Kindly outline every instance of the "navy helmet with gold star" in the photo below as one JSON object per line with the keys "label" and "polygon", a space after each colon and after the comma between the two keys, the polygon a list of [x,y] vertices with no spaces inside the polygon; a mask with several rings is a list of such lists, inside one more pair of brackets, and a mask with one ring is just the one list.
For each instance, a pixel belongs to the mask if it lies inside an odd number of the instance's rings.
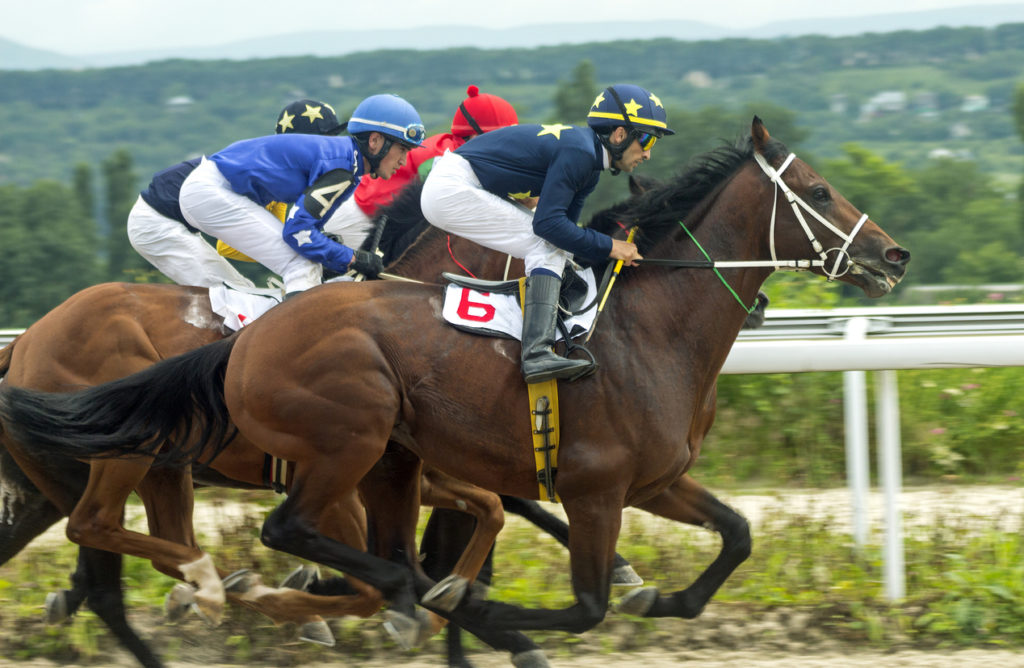
{"label": "navy helmet with gold star", "polygon": [[616,127],[621,126],[658,136],[675,134],[667,125],[666,111],[660,99],[654,94],[639,86],[628,84],[616,84],[605,89],[597,96],[588,113],[587,120],[589,126],[600,133],[609,132]]}
{"label": "navy helmet with gold star", "polygon": [[290,133],[328,135],[337,135],[346,128],[340,123],[334,109],[328,104],[324,102],[310,99],[301,99],[291,103],[284,108],[279,115],[275,129],[276,134]]}

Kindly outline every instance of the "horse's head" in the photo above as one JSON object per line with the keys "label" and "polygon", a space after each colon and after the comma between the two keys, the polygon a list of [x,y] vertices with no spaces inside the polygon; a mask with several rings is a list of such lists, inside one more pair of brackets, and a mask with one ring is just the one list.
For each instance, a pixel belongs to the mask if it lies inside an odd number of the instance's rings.
{"label": "horse's head", "polygon": [[[904,275],[910,254],[850,203],[807,164],[797,158],[778,142],[771,139],[761,120],[754,116],[751,133],[755,158],[767,178],[774,183],[775,199],[770,236],[770,252],[773,260],[794,259],[784,256],[798,249],[806,249],[814,262],[813,271],[831,279],[839,279],[859,287],[870,297],[879,297],[889,292]],[[796,258],[808,257],[806,252],[797,252]]]}

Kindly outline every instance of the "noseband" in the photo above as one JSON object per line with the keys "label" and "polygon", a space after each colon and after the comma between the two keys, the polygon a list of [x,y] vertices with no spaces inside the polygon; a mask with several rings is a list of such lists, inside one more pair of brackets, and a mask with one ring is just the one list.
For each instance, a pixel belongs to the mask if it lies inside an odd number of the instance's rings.
{"label": "noseband", "polygon": [[[775,185],[770,231],[770,249],[772,261],[778,263],[775,247],[775,230],[778,196],[779,189],[783,192],[814,250],[820,257],[821,261],[812,261],[811,265],[825,268],[827,279],[831,281],[847,272],[853,263],[847,250],[868,218],[868,214],[863,214],[849,235],[840,230],[808,205],[788,187],[782,178],[782,174],[796,157],[791,152],[778,170],[769,165],[760,153],[754,152],[754,158],[763,171]],[[814,235],[803,215],[801,208],[844,241],[843,247],[825,250]],[[828,255],[835,252],[835,258],[831,270],[827,269]],[[841,264],[845,257],[845,263]]]}

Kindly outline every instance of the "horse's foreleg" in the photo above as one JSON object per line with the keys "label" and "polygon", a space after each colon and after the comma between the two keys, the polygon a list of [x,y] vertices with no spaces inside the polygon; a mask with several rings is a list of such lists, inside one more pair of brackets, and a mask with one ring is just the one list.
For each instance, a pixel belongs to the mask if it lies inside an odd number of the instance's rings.
{"label": "horse's foreleg", "polygon": [[491,629],[533,629],[558,630],[579,633],[585,632],[603,620],[606,613],[610,596],[610,584],[615,545],[621,524],[622,494],[612,491],[604,494],[566,499],[563,504],[570,520],[569,545],[573,588],[577,603],[567,608],[554,610],[533,608],[524,608],[494,601],[466,600],[447,617],[474,633],[480,626]]}
{"label": "horse's foreleg", "polygon": [[663,492],[638,507],[659,516],[694,525],[706,527],[719,533],[722,538],[722,548],[715,560],[688,588],[666,596],[660,596],[655,588],[645,588],[631,592],[620,604],[620,611],[651,617],[677,616],[684,618],[693,618],[700,614],[707,603],[734,570],[751,554],[751,538],[748,522],[738,513],[721,502],[688,475],[684,475]]}
{"label": "horse's foreleg", "polygon": [[[568,524],[553,514],[544,509],[540,503],[534,500],[502,495],[501,499],[504,510],[518,515],[526,519],[557,540],[563,547],[568,547],[569,531]],[[642,579],[638,576],[626,559],[616,552],[615,556],[612,585],[636,586],[643,583]]]}
{"label": "horse's foreleg", "polygon": [[[450,547],[465,546],[451,570],[451,574],[425,594],[422,602],[442,610],[452,610],[466,594],[470,584],[477,576],[491,552],[494,542],[504,525],[504,516],[500,498],[495,494],[468,483],[458,480],[435,469],[424,471],[421,500],[424,505],[462,511],[475,517],[475,525],[468,540],[458,540],[458,536],[435,536],[429,527],[433,526],[437,530],[438,524],[429,524],[424,536],[424,545],[436,550],[445,550]],[[447,558],[433,561],[435,567],[444,562],[450,563],[450,556],[442,555]]]}
{"label": "horse's foreleg", "polygon": [[[196,547],[126,530],[122,522],[125,502],[132,491],[141,485],[150,469],[151,458],[129,458],[91,461],[89,480],[84,493],[69,518],[67,529],[68,538],[79,545],[131,555],[150,560],[158,570],[198,585],[194,600],[200,612],[213,624],[219,623],[223,611],[224,590],[211,558]],[[164,489],[177,491],[162,497],[160,502],[170,504],[169,517],[176,517],[182,507],[191,512],[192,491],[190,485],[186,492],[181,490],[181,479],[176,480],[170,474]]]}
{"label": "horse's foreleg", "polygon": [[132,653],[145,668],[162,668],[162,664],[145,642],[137,635],[127,622],[121,588],[122,555],[115,553],[83,547],[79,548],[78,568],[73,578],[73,588],[82,590],[90,609],[103,621],[124,647]]}

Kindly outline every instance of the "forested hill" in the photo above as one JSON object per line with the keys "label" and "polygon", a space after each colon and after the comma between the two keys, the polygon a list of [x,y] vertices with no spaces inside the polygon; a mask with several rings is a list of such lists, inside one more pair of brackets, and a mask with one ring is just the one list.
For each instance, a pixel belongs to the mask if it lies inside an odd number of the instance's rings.
{"label": "forested hill", "polygon": [[858,142],[881,150],[883,155],[914,164],[936,148],[975,156],[989,170],[1020,175],[1020,145],[1009,110],[1024,60],[1024,23],[990,28],[940,29],[834,38],[748,39],[690,42],[660,39],[524,49],[391,50],[329,58],[301,57],[243,61],[165,61],[142,66],[84,70],[0,71],[0,182],[26,184],[45,177],[67,181],[76,163],[95,165],[119,148],[132,153],[138,173],[146,176],[187,156],[212,151],[238,139],[270,132],[279,109],[294,97],[307,96],[329,100],[343,117],[365,95],[387,91],[402,94],[419,108],[430,131],[442,130],[470,82],[514,101],[524,121],[554,120],[556,92],[566,87],[580,62],[590,61],[597,85],[621,81],[637,82],[657,92],[677,119],[710,106],[732,111],[790,109],[806,135],[802,145],[818,155],[833,155],[844,142]]}

